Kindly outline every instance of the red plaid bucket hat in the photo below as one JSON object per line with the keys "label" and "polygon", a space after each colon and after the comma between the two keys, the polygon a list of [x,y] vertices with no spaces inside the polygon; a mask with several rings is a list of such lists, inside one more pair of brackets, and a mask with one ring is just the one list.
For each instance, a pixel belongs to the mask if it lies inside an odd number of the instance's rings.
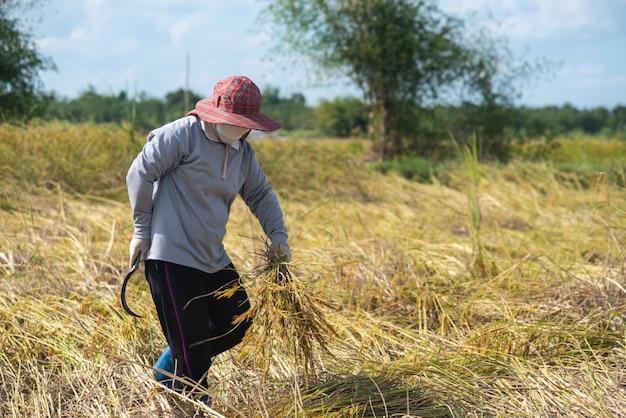
{"label": "red plaid bucket hat", "polygon": [[282,127],[281,123],[261,113],[262,96],[258,87],[246,76],[232,76],[217,82],[211,98],[202,99],[196,103],[195,109],[187,113],[187,115],[196,115],[206,122],[217,124],[225,123],[240,127],[263,131],[273,131]]}

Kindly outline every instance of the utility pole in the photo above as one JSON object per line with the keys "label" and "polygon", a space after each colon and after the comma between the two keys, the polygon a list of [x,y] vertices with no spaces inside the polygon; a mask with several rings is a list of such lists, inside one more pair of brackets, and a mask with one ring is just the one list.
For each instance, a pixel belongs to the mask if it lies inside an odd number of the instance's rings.
{"label": "utility pole", "polygon": [[183,110],[183,114],[184,114],[190,110],[190,105],[189,100],[190,102],[189,93],[189,84],[190,62],[190,56],[187,52],[186,61],[185,83],[184,98],[184,103],[185,109]]}

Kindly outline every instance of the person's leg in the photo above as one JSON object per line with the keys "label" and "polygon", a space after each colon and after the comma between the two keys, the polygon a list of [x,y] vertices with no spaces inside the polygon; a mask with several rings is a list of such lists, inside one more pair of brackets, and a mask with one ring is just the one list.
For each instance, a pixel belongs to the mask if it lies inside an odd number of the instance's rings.
{"label": "person's leg", "polygon": [[163,383],[165,386],[170,387],[172,386],[172,378],[171,376],[174,372],[174,367],[170,347],[166,346],[164,350],[153,366],[154,371],[153,372],[155,379],[159,382]]}
{"label": "person's leg", "polygon": [[[149,261],[146,265],[146,272],[161,325],[170,346],[177,376],[186,376],[197,382],[201,380],[210,367],[212,357],[239,344],[252,321],[244,321],[237,325],[233,324],[234,319],[246,312],[250,307],[247,295],[239,280],[239,276],[233,265],[212,274],[175,264],[158,261]],[[175,382],[174,388],[183,388],[179,382]]]}
{"label": "person's leg", "polygon": [[[211,286],[214,290],[215,297],[211,298],[208,308],[211,320],[215,327],[213,331],[214,339],[212,343],[212,347],[211,356],[213,357],[235,346],[241,342],[244,336],[246,331],[251,325],[251,319],[246,320],[233,325],[234,320],[245,313],[250,309],[250,305],[247,293],[241,284],[239,276],[232,263],[224,269],[213,274],[211,280]],[[229,297],[220,297],[220,292],[225,290]]]}
{"label": "person's leg", "polygon": [[[207,304],[194,302],[202,299],[202,295],[208,293],[206,286],[206,273],[176,264],[159,261],[147,261],[146,266],[146,273],[163,332],[168,342],[171,352],[175,375],[189,378],[195,382],[200,382],[211,364],[211,345],[193,345],[199,341],[210,340],[210,334]],[[176,380],[173,386],[177,389],[183,389],[184,385]]]}

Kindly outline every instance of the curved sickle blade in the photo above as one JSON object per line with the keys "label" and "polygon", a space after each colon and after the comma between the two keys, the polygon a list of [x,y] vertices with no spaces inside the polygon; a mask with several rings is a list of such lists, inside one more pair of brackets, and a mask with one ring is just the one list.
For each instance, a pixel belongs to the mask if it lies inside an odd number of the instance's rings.
{"label": "curved sickle blade", "polygon": [[140,319],[142,316],[137,314],[131,310],[126,301],[126,289],[128,282],[132,276],[138,269],[141,256],[141,252],[136,258],[130,270],[126,275],[123,281],[120,295],[121,303],[125,311],[129,314]]}

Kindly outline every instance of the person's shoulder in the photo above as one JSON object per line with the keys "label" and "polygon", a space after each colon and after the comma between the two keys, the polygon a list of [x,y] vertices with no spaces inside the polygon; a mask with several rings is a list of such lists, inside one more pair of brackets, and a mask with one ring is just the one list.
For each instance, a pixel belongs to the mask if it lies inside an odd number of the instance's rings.
{"label": "person's shoulder", "polygon": [[193,115],[185,116],[175,120],[163,126],[168,127],[175,130],[182,129],[188,129],[196,125],[200,125],[199,119]]}
{"label": "person's shoulder", "polygon": [[152,129],[152,134],[157,136],[160,135],[172,135],[179,136],[180,133],[187,132],[194,128],[194,125],[200,126],[198,119],[194,116],[184,116],[184,117],[177,119],[159,127],[153,130]]}
{"label": "person's shoulder", "polygon": [[246,139],[242,140],[240,140],[240,152],[242,152],[244,156],[244,158],[251,159],[256,159],[254,148],[250,142]]}
{"label": "person's shoulder", "polygon": [[195,116],[186,116],[170,122],[157,128],[152,130],[148,136],[148,141],[158,138],[163,139],[161,140],[175,139],[179,141],[184,140],[189,140],[195,136],[191,133],[196,129],[201,129],[199,122]]}
{"label": "person's shoulder", "polygon": [[241,144],[240,145],[245,151],[253,155],[254,155],[255,151],[254,152],[254,147],[248,138],[240,141]]}

